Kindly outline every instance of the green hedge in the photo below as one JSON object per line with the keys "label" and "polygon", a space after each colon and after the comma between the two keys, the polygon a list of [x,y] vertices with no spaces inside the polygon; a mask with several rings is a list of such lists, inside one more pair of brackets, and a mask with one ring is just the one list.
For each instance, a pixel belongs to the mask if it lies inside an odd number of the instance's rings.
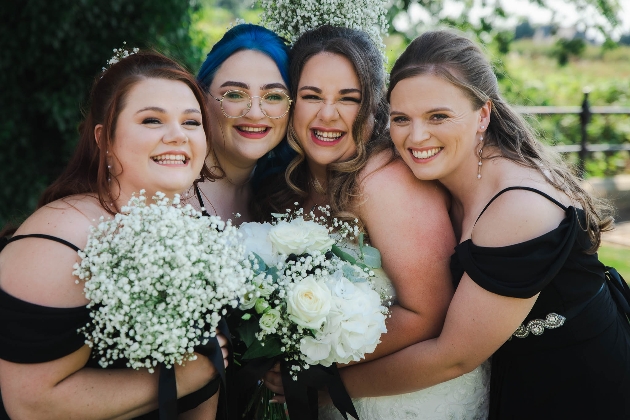
{"label": "green hedge", "polygon": [[76,144],[78,123],[93,80],[111,56],[114,48],[122,47],[125,40],[127,47],[154,48],[190,66],[198,65],[200,53],[191,46],[189,32],[191,7],[189,1],[175,0],[25,0],[3,2],[0,12],[0,170],[0,224],[25,217],[33,210],[40,193],[61,172]]}

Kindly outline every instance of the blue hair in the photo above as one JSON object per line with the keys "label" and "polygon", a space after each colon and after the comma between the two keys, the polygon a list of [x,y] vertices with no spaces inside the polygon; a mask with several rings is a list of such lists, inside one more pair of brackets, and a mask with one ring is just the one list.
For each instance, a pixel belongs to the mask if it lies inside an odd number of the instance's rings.
{"label": "blue hair", "polygon": [[197,75],[197,80],[203,84],[207,89],[210,85],[218,69],[231,55],[242,50],[253,50],[258,51],[270,57],[275,63],[287,87],[290,87],[289,70],[289,48],[285,40],[273,32],[261,26],[250,24],[240,24],[228,30],[222,38],[216,43],[208,54]]}

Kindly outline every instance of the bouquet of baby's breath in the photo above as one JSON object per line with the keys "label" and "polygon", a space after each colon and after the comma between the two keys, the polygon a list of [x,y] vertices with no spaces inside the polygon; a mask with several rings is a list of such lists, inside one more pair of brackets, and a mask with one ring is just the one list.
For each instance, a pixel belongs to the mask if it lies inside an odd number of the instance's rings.
{"label": "bouquet of baby's breath", "polygon": [[139,196],[133,196],[127,205],[113,219],[103,220],[91,230],[87,245],[79,254],[83,260],[74,266],[74,274],[85,281],[84,290],[91,309],[91,323],[82,328],[87,344],[96,350],[100,365],[104,367],[119,359],[126,359],[128,367],[147,368],[152,372],[155,366],[162,363],[167,367],[194,359],[194,347],[207,343],[228,306],[236,307],[240,296],[247,291],[246,281],[251,275],[250,265],[238,240],[238,229],[216,217],[203,217],[189,205],[181,206],[177,195],[171,202],[161,193],[157,193],[152,204],[147,205],[143,190]]}
{"label": "bouquet of baby's breath", "polygon": [[263,11],[260,17],[261,23],[269,29],[284,37],[292,43],[304,32],[326,24],[334,26],[356,29],[366,31],[378,47],[385,49],[380,33],[386,33],[388,29],[386,0],[258,0]]}
{"label": "bouquet of baby's breath", "polygon": [[[275,223],[243,223],[240,228],[245,246],[250,253],[255,274],[252,280],[253,291],[248,291],[240,303],[241,321],[236,331],[247,349],[240,357],[241,364],[253,359],[281,359],[284,369],[294,382],[300,380],[303,371],[315,365],[330,367],[334,364],[360,360],[367,353],[374,352],[382,333],[386,332],[385,322],[388,311],[382,303],[382,297],[375,289],[370,280],[374,273],[372,269],[380,268],[380,253],[374,248],[364,244],[356,226],[333,219],[329,221],[328,208],[321,208],[325,216],[317,217],[312,213],[306,217],[301,210],[276,215]],[[253,411],[268,413],[257,418],[283,418],[283,413],[269,408],[267,401],[268,395],[256,395],[252,403],[259,405]],[[354,256],[345,250],[347,242],[358,240],[358,252]],[[288,406],[291,411],[290,399],[287,392]],[[285,383],[285,390],[293,385]]]}

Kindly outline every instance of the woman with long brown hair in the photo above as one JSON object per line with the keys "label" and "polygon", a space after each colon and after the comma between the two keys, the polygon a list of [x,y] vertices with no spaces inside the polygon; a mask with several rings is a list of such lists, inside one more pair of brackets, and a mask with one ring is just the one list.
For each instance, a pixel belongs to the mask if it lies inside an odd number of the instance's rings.
{"label": "woman with long brown hair", "polygon": [[[0,263],[0,418],[28,419],[41,418],[119,419],[136,418],[157,418],[158,375],[121,366],[111,369],[101,369],[80,332],[76,332],[90,320],[82,285],[75,283],[72,266],[81,261],[77,251],[85,246],[90,230],[101,218],[115,215],[132,195],[144,189],[148,198],[160,191],[171,197],[186,190],[200,174],[212,177],[204,163],[207,152],[209,126],[205,95],[192,75],[175,62],[157,53],[139,52],[117,62],[95,79],[90,98],[90,108],[80,130],[80,138],[74,155],[63,174],[44,192],[36,212],[21,225],[10,240],[4,240]],[[175,367],[180,412],[186,411],[186,418],[214,418],[216,411],[215,382],[216,370],[206,357],[198,355],[197,360]]]}

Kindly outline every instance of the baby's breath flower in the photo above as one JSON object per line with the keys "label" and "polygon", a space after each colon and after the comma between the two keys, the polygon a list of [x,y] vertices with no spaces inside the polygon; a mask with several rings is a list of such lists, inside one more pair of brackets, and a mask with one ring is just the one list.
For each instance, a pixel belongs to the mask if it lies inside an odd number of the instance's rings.
{"label": "baby's breath flower", "polygon": [[122,358],[127,359],[127,366],[138,369],[144,367],[152,371],[159,362],[168,366],[194,359],[193,351],[195,346],[205,343],[212,337],[226,306],[236,306],[238,297],[247,292],[246,280],[252,275],[249,265],[245,263],[244,249],[238,242],[238,229],[216,217],[204,217],[189,205],[181,206],[177,195],[171,202],[163,193],[157,193],[152,204],[147,205],[143,190],[138,197],[134,195],[113,219],[100,221],[91,231],[86,248],[79,253],[83,261],[76,265],[73,274],[85,282],[84,291],[89,303],[91,322],[80,330],[86,335],[86,341],[95,351],[101,365],[105,367]]}

